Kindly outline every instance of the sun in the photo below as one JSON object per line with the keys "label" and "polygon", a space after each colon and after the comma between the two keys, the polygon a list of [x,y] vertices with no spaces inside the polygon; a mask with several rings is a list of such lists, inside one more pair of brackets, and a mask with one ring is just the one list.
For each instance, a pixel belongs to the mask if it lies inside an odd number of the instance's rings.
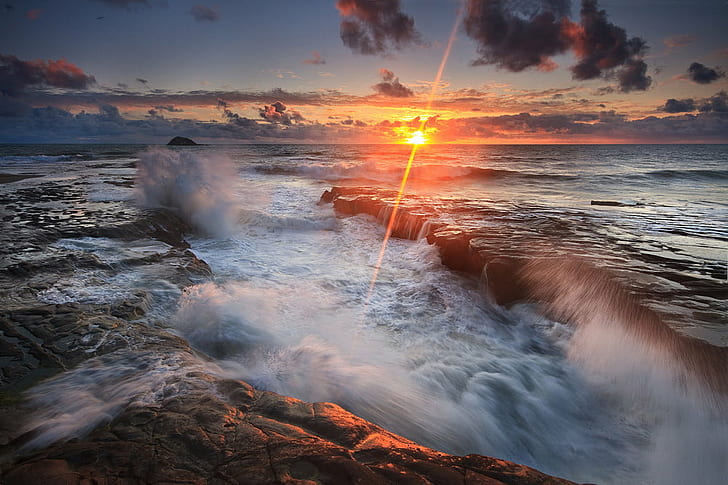
{"label": "sun", "polygon": [[426,144],[427,142],[428,141],[423,132],[418,130],[413,133],[412,134],[406,141],[407,144],[418,145]]}

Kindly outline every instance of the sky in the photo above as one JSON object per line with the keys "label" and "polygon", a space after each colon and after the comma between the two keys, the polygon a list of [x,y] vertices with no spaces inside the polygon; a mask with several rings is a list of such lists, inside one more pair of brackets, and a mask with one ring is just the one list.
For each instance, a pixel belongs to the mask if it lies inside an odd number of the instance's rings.
{"label": "sky", "polygon": [[401,143],[422,127],[432,143],[728,143],[728,0],[277,0],[226,1],[222,0],[0,0],[0,143],[164,143],[178,134],[205,143]]}

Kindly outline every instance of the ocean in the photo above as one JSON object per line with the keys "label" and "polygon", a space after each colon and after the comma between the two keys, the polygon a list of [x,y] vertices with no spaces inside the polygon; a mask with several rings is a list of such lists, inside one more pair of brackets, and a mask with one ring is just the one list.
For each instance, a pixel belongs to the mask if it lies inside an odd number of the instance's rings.
{"label": "ocean", "polygon": [[[144,354],[150,365],[136,369],[135,336],[115,329],[129,343],[110,360],[95,357],[27,386],[25,397],[35,410],[25,427],[36,432],[28,448],[37,450],[57,441],[84,435],[130,406],[150,405],[165,398],[155,387],[201,366],[259,388],[311,402],[328,401],[424,446],[459,455],[477,453],[515,461],[570,480],[609,484],[725,483],[728,479],[728,208],[728,145],[550,145],[528,146],[428,145],[418,147],[397,216],[400,221],[379,259],[382,243],[411,148],[407,145],[239,145],[176,147],[129,145],[0,145],[3,242],[2,271],[47,257],[73,257],[76,264],[64,277],[31,287],[23,296],[48,304],[111,305],[145,295],[145,309],[134,320],[188,341],[205,359],[191,362]],[[182,288],[163,264],[147,265],[130,261],[158,261],[172,247],[166,238],[136,238],[124,233],[146,213],[169,210],[189,225],[185,235],[190,251],[212,270]],[[4,306],[11,307],[17,294],[5,286]],[[500,274],[485,271],[495,261],[508,263]]]}

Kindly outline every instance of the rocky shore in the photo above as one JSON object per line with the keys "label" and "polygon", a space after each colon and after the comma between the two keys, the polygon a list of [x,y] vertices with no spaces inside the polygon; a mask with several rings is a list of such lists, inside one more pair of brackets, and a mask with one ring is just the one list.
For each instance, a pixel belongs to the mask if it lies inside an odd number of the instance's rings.
{"label": "rocky shore", "polygon": [[[142,211],[122,202],[90,202],[85,195],[84,181],[58,181],[18,185],[8,183],[0,194],[3,211],[0,224],[0,299],[0,482],[5,484],[248,483],[311,483],[554,484],[571,483],[510,462],[477,455],[451,456],[420,446],[353,415],[332,403],[308,403],[261,390],[217,374],[213,365],[168,328],[168,323],[153,316],[151,293],[142,289],[106,303],[46,303],[40,296],[66,286],[82,271],[110,279],[128,267],[142,268],[180,293],[191,284],[213,278],[210,268],[190,251],[184,238],[190,227],[169,211]],[[58,243],[61,238],[106,238],[131,244],[157,243],[154,251],[134,252],[112,262]],[[73,433],[57,424],[69,420],[53,409],[61,398],[80,401],[70,408],[82,408],[95,398],[105,411],[96,415],[72,414]],[[332,198],[339,213],[357,213],[358,201],[339,194]],[[89,389],[61,396],[64,384],[86,382]],[[102,386],[106,369],[114,370],[106,387]],[[137,382],[149,395],[138,396]],[[155,374],[162,367],[169,372]]]}
{"label": "rocky shore", "polygon": [[[509,305],[521,301],[536,301],[550,317],[580,325],[590,325],[603,312],[612,316],[611,325],[624,331],[632,341],[645,347],[645,352],[664,352],[667,361],[675,364],[674,377],[685,386],[707,387],[706,397],[716,406],[726,412],[725,399],[728,394],[728,347],[713,345],[703,340],[686,335],[674,329],[687,321],[701,321],[705,324],[720,323],[727,309],[728,284],[718,279],[721,269],[692,266],[690,261],[672,259],[636,248],[625,248],[616,240],[609,241],[617,251],[592,237],[580,234],[585,221],[581,214],[578,226],[569,223],[568,217],[543,217],[530,221],[516,209],[509,211],[468,207],[466,202],[448,203],[448,219],[441,218],[437,203],[411,196],[401,200],[391,226],[392,237],[411,239],[423,238],[438,248],[442,263],[451,269],[471,274],[481,279],[485,292],[499,305]],[[382,225],[387,225],[393,211],[396,191],[367,187],[338,186],[323,192],[319,203],[331,203],[339,216],[363,214],[375,217]],[[462,218],[452,221],[452,212],[456,209],[462,211]],[[626,259],[618,251],[630,251],[631,259]],[[707,273],[706,277],[691,276],[691,273]]]}

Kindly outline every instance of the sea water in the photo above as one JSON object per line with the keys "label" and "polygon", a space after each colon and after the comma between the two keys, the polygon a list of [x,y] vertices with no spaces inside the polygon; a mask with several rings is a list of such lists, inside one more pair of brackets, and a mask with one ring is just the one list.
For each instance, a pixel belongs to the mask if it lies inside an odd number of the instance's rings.
{"label": "sea water", "polygon": [[[410,146],[292,145],[212,146],[172,149],[152,146],[2,146],[2,172],[43,174],[17,184],[72,178],[85,181],[87,199],[174,208],[198,229],[188,237],[193,252],[211,266],[215,277],[177,292],[129,267],[109,282],[80,271],[73,286],[47,289],[38,296],[46,301],[104,301],[139,287],[151,291],[160,310],[151,314],[212,359],[219,374],[245,380],[254,386],[310,401],[329,401],[419,443],[453,454],[479,453],[516,461],[568,479],[601,483],[722,483],[728,476],[728,415],[700,392],[687,390],[671,379],[659,357],[611,327],[598,302],[579,302],[594,306],[597,324],[577,328],[547,317],[531,302],[504,308],[488,300],[478,279],[452,271],[441,265],[437,249],[423,240],[389,240],[372,293],[368,294],[384,234],[382,221],[369,216],[339,217],[329,204],[318,204],[320,193],[334,185],[398,188]],[[679,272],[720,285],[728,279],[728,145],[615,145],[611,146],[426,146],[418,149],[407,190],[442,221],[507,233],[505,239],[581,248],[594,264],[620,272],[648,293],[647,304],[679,316],[668,322],[682,332],[724,347],[728,344],[728,306],[724,298],[684,295],[676,301],[660,291],[675,284],[666,276]],[[36,401],[55,396],[43,419],[58,424],[52,441],[64,427],[64,404],[80,391],[106,385],[127,394],[119,403],[153,399],[160,371],[147,377],[74,370],[37,388]],[[152,244],[132,246],[113,240],[88,238],[55,243],[111,261],[128,252],[163,251]],[[116,400],[67,413],[70,417],[119,412]],[[166,379],[181,378],[180,368],[201,364],[165,361]],[[130,186],[104,184],[108,180],[135,180]],[[568,224],[562,234],[542,229]],[[591,201],[608,201],[619,205],[592,205]]]}

